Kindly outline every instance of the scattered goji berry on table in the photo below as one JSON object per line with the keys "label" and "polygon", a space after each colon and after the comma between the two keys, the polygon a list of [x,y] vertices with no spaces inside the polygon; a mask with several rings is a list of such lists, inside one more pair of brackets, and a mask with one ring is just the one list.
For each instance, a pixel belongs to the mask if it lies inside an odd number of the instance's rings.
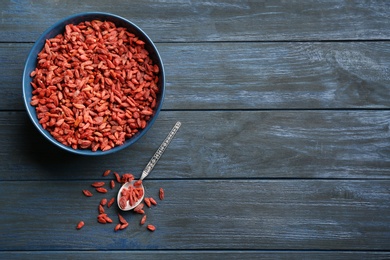
{"label": "scattered goji berry on table", "polygon": [[80,229],[86,224],[82,221],[80,221],[77,226],[77,227],[75,228]]}

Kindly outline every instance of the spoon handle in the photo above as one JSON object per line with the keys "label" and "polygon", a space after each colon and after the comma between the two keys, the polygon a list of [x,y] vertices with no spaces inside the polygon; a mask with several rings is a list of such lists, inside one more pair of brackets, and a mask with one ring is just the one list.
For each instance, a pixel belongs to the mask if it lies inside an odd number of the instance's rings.
{"label": "spoon handle", "polygon": [[180,127],[181,126],[181,122],[178,121],[173,127],[165,139],[157,150],[144,169],[141,176],[140,180],[143,180],[152,170],[166,149],[170,143],[173,138]]}

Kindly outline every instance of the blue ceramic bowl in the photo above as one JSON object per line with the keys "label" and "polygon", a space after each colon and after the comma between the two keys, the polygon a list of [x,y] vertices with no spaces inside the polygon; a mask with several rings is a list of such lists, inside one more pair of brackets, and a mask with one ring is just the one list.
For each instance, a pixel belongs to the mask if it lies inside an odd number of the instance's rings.
{"label": "blue ceramic bowl", "polygon": [[[110,154],[118,151],[130,146],[140,139],[153,125],[161,109],[165,94],[165,74],[162,60],[156,47],[152,41],[143,30],[133,23],[119,16],[107,13],[95,12],[91,13],[82,13],[73,15],[57,22],[43,33],[34,44],[27,58],[24,69],[23,76],[23,96],[25,105],[29,116],[36,127],[43,136],[48,140],[55,145],[69,152],[84,155],[89,155],[94,156],[99,155]],[[158,86],[160,91],[157,97],[157,103],[155,108],[155,112],[152,118],[147,122],[147,126],[131,138],[127,139],[125,143],[106,151],[99,150],[94,152],[89,149],[74,149],[59,142],[46,130],[42,126],[39,122],[36,112],[35,107],[30,104],[32,96],[32,90],[30,73],[36,68],[37,62],[37,55],[44,48],[45,40],[55,37],[56,35],[64,33],[66,24],[78,24],[81,22],[90,21],[94,20],[111,21],[118,27],[125,27],[127,31],[136,35],[141,40],[145,42],[145,48],[149,53],[149,57],[159,66],[160,70],[158,75],[159,79]]]}

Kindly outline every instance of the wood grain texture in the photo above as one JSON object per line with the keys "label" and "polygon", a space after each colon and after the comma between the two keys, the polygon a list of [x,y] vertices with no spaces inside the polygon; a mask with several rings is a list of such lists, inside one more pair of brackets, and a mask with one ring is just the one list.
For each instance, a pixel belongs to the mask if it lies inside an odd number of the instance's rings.
{"label": "wood grain texture", "polygon": [[[167,91],[163,109],[301,109],[386,108],[390,108],[390,42],[342,43],[327,43],[200,43],[188,44],[180,43],[170,44],[162,43],[157,45],[165,65],[167,84]],[[0,45],[0,69],[3,79],[0,83],[0,110],[23,110],[21,79],[25,60],[32,44],[4,44]]]}
{"label": "wood grain texture", "polygon": [[[162,56],[167,68],[168,90],[165,108],[194,109],[265,109],[269,108],[284,109],[343,108],[388,108],[390,97],[390,54],[387,43],[228,43],[206,44],[187,44],[181,48],[176,45],[169,45],[162,49]],[[177,51],[180,55],[173,55]]]}
{"label": "wood grain texture", "polygon": [[[389,180],[368,181],[312,180],[186,180],[166,181],[148,180],[144,183],[147,196],[156,196],[160,187],[165,189],[166,198],[156,206],[146,210],[147,222],[158,227],[154,233],[147,231],[145,226],[139,226],[140,215],[132,212],[122,213],[130,224],[124,232],[114,232],[113,228],[118,221],[116,217],[117,209],[112,207],[105,212],[115,220],[113,224],[102,225],[96,222],[98,204],[103,197],[110,198],[116,194],[114,189],[103,195],[95,192],[93,197],[88,198],[81,194],[81,190],[90,187],[91,181],[6,181],[0,183],[1,192],[14,195],[1,203],[0,210],[2,221],[0,228],[0,249],[16,251],[23,250],[91,250],[151,249],[215,249],[290,250],[381,250],[388,249],[388,242],[390,238],[390,228],[388,224],[390,220],[390,184]],[[81,219],[87,224],[80,231],[74,228]]]}
{"label": "wood grain texture", "polygon": [[195,178],[337,178],[389,179],[390,175],[390,133],[389,129],[390,111],[168,111],[162,111],[154,126],[140,141],[133,146],[115,154],[102,157],[82,157],[66,153],[45,140],[34,127],[24,112],[0,112],[0,165],[0,180],[6,180],[29,179],[27,180],[90,179],[99,178],[107,168],[123,173],[129,171],[139,175],[142,170],[176,121],[181,121],[183,125],[149,178],[178,178],[182,179]]}
{"label": "wood grain texture", "polygon": [[206,259],[210,260],[231,259],[252,259],[275,260],[297,260],[308,259],[326,260],[331,259],[348,260],[352,259],[357,260],[382,260],[390,257],[390,253],[386,252],[354,251],[327,251],[315,250],[314,252],[297,250],[291,251],[287,250],[279,251],[269,250],[265,251],[257,250],[172,250],[154,250],[150,251],[140,250],[123,250],[119,251],[53,251],[5,252],[0,252],[0,257],[8,260],[32,258],[35,259],[52,259],[59,258],[73,259],[80,258],[84,260],[111,259],[115,259],[119,260],[133,258],[153,260],[175,259],[188,260],[202,260]]}
{"label": "wood grain texture", "polygon": [[[59,258],[106,259],[144,258],[151,259],[390,259],[390,25],[390,1],[311,0],[307,1],[229,0],[175,1],[155,0],[33,1],[20,0],[0,2],[0,254],[0,259],[55,259]],[[155,42],[165,64],[167,91],[163,109],[151,130],[136,144],[118,153],[102,157],[85,157],[66,153],[45,140],[30,122],[23,104],[21,80],[24,62],[33,43],[43,31],[59,20],[69,15],[89,11],[111,12],[128,19],[140,26]],[[110,181],[112,176],[104,178],[102,174],[107,169],[123,173],[132,172],[137,177],[174,124],[178,120],[182,122],[182,127],[145,183],[147,195],[157,198],[159,187],[165,188],[165,199],[146,211],[149,222],[158,228],[153,234],[138,224],[141,216],[130,212],[122,213],[131,224],[126,231],[114,232],[114,224],[104,225],[97,223],[97,205],[102,197],[113,198],[119,186],[104,195],[96,193],[89,199],[80,192],[96,181]],[[117,222],[118,209],[113,207],[105,210]],[[82,230],[75,230],[80,219],[87,223]]]}
{"label": "wood grain texture", "polygon": [[97,0],[92,2],[88,1],[46,1],[1,1],[0,6],[1,13],[0,40],[8,42],[34,42],[42,32],[60,19],[75,13],[97,11],[110,12],[124,17],[134,22],[146,31],[154,41],[161,42],[196,41],[275,41],[298,40],[355,40],[390,39],[390,23],[388,16],[390,9],[389,1],[322,1],[318,0],[304,1],[250,1],[234,0],[216,1],[134,1],[130,3],[118,0],[114,1]]}

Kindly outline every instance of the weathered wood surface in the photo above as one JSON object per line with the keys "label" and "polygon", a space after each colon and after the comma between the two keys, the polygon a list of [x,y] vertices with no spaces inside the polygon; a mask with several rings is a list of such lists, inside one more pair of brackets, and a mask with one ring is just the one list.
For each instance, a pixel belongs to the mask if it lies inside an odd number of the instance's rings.
{"label": "weathered wood surface", "polygon": [[209,1],[133,1],[129,2],[117,0],[113,1],[100,0],[88,1],[57,1],[46,0],[42,1],[4,1],[0,3],[1,16],[0,39],[7,42],[34,42],[40,34],[58,20],[75,13],[93,11],[111,12],[124,17],[136,23],[148,33],[155,42],[234,41],[277,41],[294,40],[303,41],[312,40],[316,41],[331,40],[373,40],[390,39],[390,22],[389,18],[390,6],[389,1],[322,1],[318,0],[304,1],[255,1],[229,0],[221,1],[217,0]]}
{"label": "weathered wood surface", "polygon": [[175,259],[201,260],[206,259],[212,260],[229,259],[243,259],[282,260],[286,259],[291,260],[314,259],[320,260],[324,259],[357,260],[381,260],[389,258],[389,254],[385,252],[372,252],[350,251],[307,251],[293,250],[295,251],[284,250],[280,251],[274,250],[265,250],[267,251],[257,250],[248,251],[242,250],[230,250],[226,251],[220,250],[170,250],[155,250],[151,251],[137,250],[127,251],[32,251],[4,252],[0,252],[0,257],[11,260],[16,259],[46,259],[50,260],[56,258],[93,260],[110,258],[119,260],[126,259],[146,259],[150,260]]}
{"label": "weathered wood surface", "polygon": [[[149,259],[390,259],[390,72],[390,19],[390,1],[240,1],[236,0],[212,1],[45,1],[1,1],[0,44],[0,259],[38,259],[71,258],[96,259],[140,257]],[[72,14],[86,11],[101,11],[114,13],[135,22],[155,41],[164,62],[167,75],[167,93],[162,112],[152,129],[135,145],[114,155],[96,158],[78,156],[65,153],[45,140],[32,125],[24,109],[21,82],[24,62],[33,43],[43,31],[60,19]],[[103,180],[102,172],[108,168],[121,173],[130,172],[138,175],[177,119],[184,123],[177,135],[145,183],[148,189],[155,197],[159,187],[165,187],[166,199],[148,211],[148,220],[159,228],[153,234],[137,224],[141,216],[125,213],[131,224],[127,231],[114,233],[112,225],[103,226],[96,222],[97,206],[102,194],[87,199],[80,191],[95,181]],[[79,232],[74,227],[81,218],[87,223]],[[115,220],[116,207],[107,210]],[[113,196],[116,191],[110,190],[108,195]]]}
{"label": "weathered wood surface", "polygon": [[[157,44],[165,65],[167,76],[167,92],[163,109],[282,109],[289,108],[300,109],[381,108],[390,108],[390,42],[331,43],[210,43],[189,44],[181,43],[169,44],[165,43]],[[3,98],[0,102],[0,109],[24,109],[21,86],[21,77],[25,60],[32,44],[0,44],[0,69],[3,73],[3,80],[0,84],[0,94]]]}
{"label": "weathered wood surface", "polygon": [[[6,201],[2,201],[0,208],[3,223],[0,227],[0,242],[2,250],[93,250],[180,249],[193,250],[197,249],[278,250],[326,250],[330,248],[334,250],[382,250],[387,248],[390,237],[390,205],[385,202],[390,200],[390,180],[382,180],[220,180],[145,180],[146,195],[155,197],[160,187],[165,188],[166,200],[158,201],[158,205],[146,210],[147,222],[155,225],[158,229],[153,233],[146,230],[145,226],[139,226],[141,215],[132,212],[122,213],[130,224],[126,230],[114,233],[113,228],[117,222],[117,208],[111,207],[105,211],[114,220],[112,224],[103,225],[96,222],[97,208],[102,197],[110,198],[115,195],[115,189],[106,194],[94,193],[94,197],[86,198],[80,190],[90,187],[91,181],[8,181],[0,183],[1,193],[12,194]],[[85,226],[80,231],[74,228],[80,220],[84,220]]]}
{"label": "weathered wood surface", "polygon": [[149,178],[165,179],[220,178],[313,178],[390,179],[390,133],[389,129],[390,111],[207,111],[163,111],[151,130],[135,145],[121,152],[99,158],[82,157],[65,153],[41,137],[24,112],[0,112],[0,140],[2,148],[0,152],[0,180],[9,180],[26,179],[30,180],[87,179],[97,179],[106,168],[112,169],[122,173],[130,171],[136,174],[140,173],[175,122],[179,119],[183,124],[177,135]]}

